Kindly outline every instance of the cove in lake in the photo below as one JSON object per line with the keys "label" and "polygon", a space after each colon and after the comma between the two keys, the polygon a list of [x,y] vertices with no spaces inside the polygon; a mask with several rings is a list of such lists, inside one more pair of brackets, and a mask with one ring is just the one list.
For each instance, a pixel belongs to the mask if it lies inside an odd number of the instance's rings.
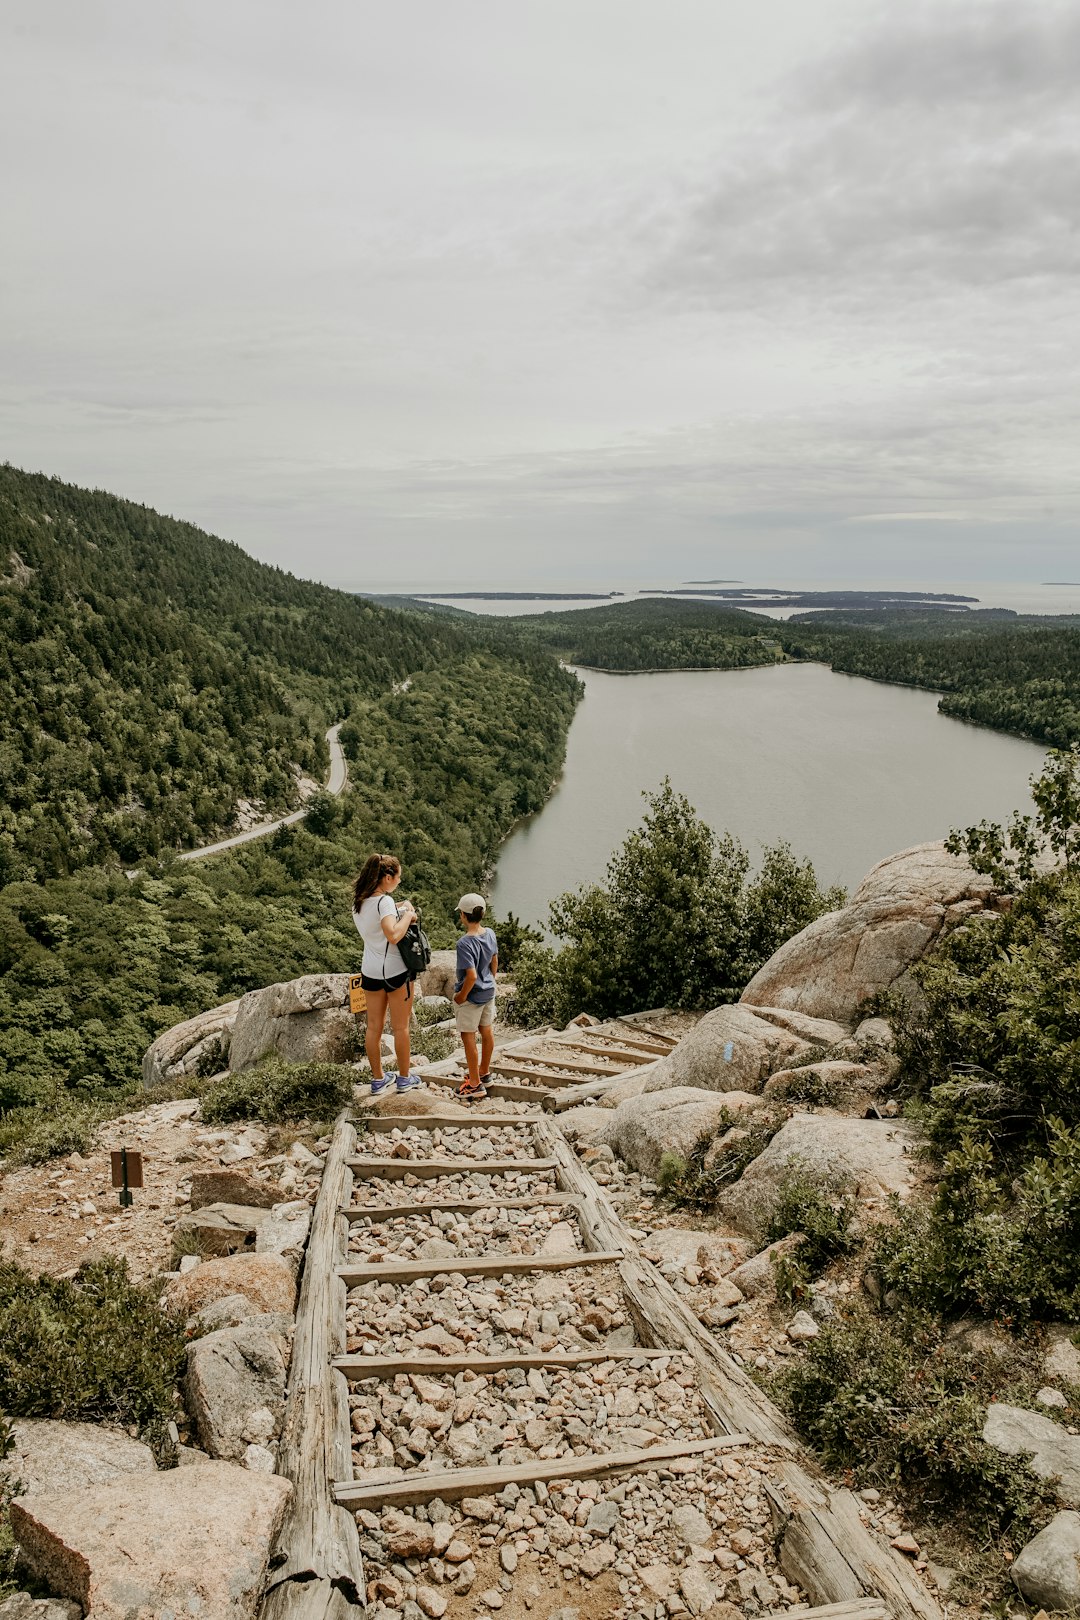
{"label": "cove in lake", "polygon": [[602,880],[608,859],[643,814],[642,790],[655,790],[666,775],[719,834],[728,829],[744,844],[756,865],[762,847],[785,839],[799,856],[811,858],[822,886],[840,882],[853,889],[873,864],[888,854],[984,819],[1005,820],[1016,808],[1030,809],[1027,779],[1041,768],[1045,752],[1039,745],[939,715],[936,694],[838,674],[819,664],[788,664],[755,670],[622,675],[578,670],[587,688],[570,730],[564,775],[547,805],[512,834],[502,849],[492,895],[493,912],[544,924],[550,899],[580,884]]}

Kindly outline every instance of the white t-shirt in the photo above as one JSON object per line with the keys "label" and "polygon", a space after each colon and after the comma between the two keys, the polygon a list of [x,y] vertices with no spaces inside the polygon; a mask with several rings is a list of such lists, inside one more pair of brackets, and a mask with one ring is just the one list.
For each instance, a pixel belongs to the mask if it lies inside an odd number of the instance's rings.
{"label": "white t-shirt", "polygon": [[353,914],[354,922],[365,944],[360,971],[369,977],[389,979],[404,973],[406,968],[397,946],[387,939],[380,921],[384,916],[396,921],[398,914],[396,905],[390,894],[374,894],[367,897]]}

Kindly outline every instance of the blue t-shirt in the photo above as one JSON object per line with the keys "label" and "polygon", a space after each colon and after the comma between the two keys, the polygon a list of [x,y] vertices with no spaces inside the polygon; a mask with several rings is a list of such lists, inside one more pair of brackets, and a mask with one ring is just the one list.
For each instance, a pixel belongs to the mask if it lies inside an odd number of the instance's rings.
{"label": "blue t-shirt", "polygon": [[491,1001],[496,995],[496,983],[491,964],[498,951],[497,937],[492,929],[486,928],[476,935],[467,934],[458,939],[456,950],[455,993],[459,993],[470,968],[476,971],[476,980],[466,1000],[473,1003],[483,1004]]}

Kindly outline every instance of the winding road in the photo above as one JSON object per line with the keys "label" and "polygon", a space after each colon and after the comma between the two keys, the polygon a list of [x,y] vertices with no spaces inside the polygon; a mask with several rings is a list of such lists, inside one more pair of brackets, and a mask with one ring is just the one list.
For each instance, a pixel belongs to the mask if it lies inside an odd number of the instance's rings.
{"label": "winding road", "polygon": [[[185,861],[200,859],[247,843],[271,834],[278,829],[301,821],[307,814],[306,809],[299,809],[284,817],[255,826],[229,838],[180,853],[179,859]],[[334,796],[340,795],[347,784],[348,776],[345,754],[339,740],[340,722],[328,729],[325,735],[330,753],[330,770],[325,791]]]}

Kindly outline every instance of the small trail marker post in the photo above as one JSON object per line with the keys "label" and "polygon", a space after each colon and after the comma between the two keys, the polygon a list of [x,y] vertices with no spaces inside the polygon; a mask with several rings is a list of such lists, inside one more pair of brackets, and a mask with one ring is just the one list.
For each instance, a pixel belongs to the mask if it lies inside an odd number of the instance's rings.
{"label": "small trail marker post", "polygon": [[121,1207],[130,1207],[133,1203],[131,1188],[143,1188],[143,1161],[141,1152],[130,1152],[125,1148],[111,1152],[112,1186],[119,1189],[119,1202]]}

